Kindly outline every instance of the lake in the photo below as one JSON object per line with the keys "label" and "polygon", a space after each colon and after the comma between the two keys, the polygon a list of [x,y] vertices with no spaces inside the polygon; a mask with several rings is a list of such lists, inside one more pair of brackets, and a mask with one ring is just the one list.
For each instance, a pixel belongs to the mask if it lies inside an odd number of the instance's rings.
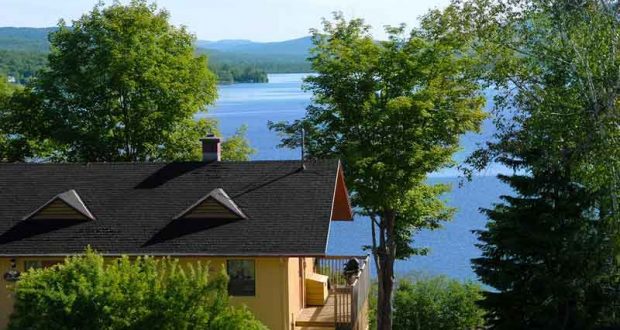
{"label": "lake", "polygon": [[[446,223],[443,229],[432,231],[423,231],[414,236],[414,245],[421,247],[430,247],[430,253],[426,256],[415,256],[405,261],[398,261],[395,266],[397,274],[416,272],[431,274],[442,274],[462,280],[477,280],[470,266],[470,259],[479,256],[480,252],[475,246],[477,240],[472,230],[484,228],[486,220],[479,212],[479,208],[488,207],[497,202],[500,195],[509,193],[510,189],[497,180],[494,175],[505,170],[499,166],[489,169],[469,182],[462,182],[456,169],[445,169],[431,175],[431,182],[450,183],[454,190],[445,196],[449,204],[458,210],[452,222]],[[234,134],[237,128],[244,124],[248,126],[247,136],[251,144],[258,151],[251,159],[260,160],[299,159],[300,151],[276,148],[280,140],[276,133],[270,131],[267,126],[268,121],[289,121],[301,118],[304,114],[306,106],[311,102],[311,94],[301,90],[301,82],[305,74],[270,74],[268,83],[221,85],[219,89],[219,98],[215,105],[208,109],[208,113],[199,115],[217,118],[220,122],[221,131],[224,137]],[[329,254],[365,254],[361,246],[370,244],[370,226],[368,218],[357,216],[354,222],[335,222],[331,227],[328,248]],[[468,134],[461,139],[462,150],[454,158],[459,162],[480,143],[489,138],[493,133],[493,125],[487,119],[480,134]],[[491,100],[491,93],[486,97]]]}

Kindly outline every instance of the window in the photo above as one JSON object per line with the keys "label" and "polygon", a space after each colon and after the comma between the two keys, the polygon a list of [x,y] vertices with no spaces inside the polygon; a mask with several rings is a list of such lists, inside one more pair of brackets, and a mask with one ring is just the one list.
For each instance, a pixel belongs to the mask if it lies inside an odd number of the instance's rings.
{"label": "window", "polygon": [[229,295],[234,296],[255,296],[255,264],[254,260],[227,260],[227,273],[230,278],[228,288]]}
{"label": "window", "polygon": [[62,262],[61,260],[28,260],[24,261],[24,270],[27,271],[34,268],[34,269],[47,268],[53,266]]}

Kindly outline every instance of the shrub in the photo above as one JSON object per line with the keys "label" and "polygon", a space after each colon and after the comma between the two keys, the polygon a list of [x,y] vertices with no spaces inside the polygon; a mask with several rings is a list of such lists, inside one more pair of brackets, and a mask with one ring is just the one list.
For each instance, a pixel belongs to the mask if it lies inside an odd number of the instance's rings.
{"label": "shrub", "polygon": [[483,326],[483,310],[476,304],[482,297],[480,286],[471,282],[464,283],[441,276],[435,277],[420,277],[403,279],[399,281],[394,298],[394,321],[393,328],[397,330],[417,330],[421,329],[448,330],[473,329]]}
{"label": "shrub", "polygon": [[227,329],[266,329],[246,308],[234,308],[229,305],[227,290],[227,278],[224,272],[209,273],[208,266],[197,263],[181,267],[177,259],[144,257],[133,259],[125,257],[109,261],[89,249],[84,255],[67,258],[64,263],[45,269],[34,269],[23,274],[15,288],[16,298],[15,309],[10,320],[9,329]]}

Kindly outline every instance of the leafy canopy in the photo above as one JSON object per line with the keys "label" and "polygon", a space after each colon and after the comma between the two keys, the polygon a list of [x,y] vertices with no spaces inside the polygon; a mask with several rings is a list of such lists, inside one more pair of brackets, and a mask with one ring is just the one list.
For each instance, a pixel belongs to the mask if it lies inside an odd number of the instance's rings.
{"label": "leafy canopy", "polygon": [[453,212],[440,197],[449,187],[442,185],[428,185],[426,179],[428,174],[453,164],[452,155],[459,149],[459,136],[470,131],[477,131],[486,114],[481,110],[485,99],[480,95],[475,56],[469,56],[469,39],[461,37],[460,32],[443,28],[444,16],[453,14],[435,11],[423,18],[420,27],[406,34],[404,26],[386,28],[390,39],[378,42],[370,35],[369,28],[361,19],[345,20],[341,14],[335,13],[333,21],[324,20],[322,31],[313,31],[310,61],[316,74],[305,79],[305,88],[313,93],[313,103],[308,108],[304,118],[292,123],[270,123],[270,127],[283,135],[283,146],[296,147],[300,142],[300,133],[303,128],[307,132],[308,152],[311,157],[338,158],[342,160],[354,204],[364,214],[370,216],[373,238],[371,247],[378,273],[379,290],[377,323],[379,329],[390,329],[394,264],[395,258],[405,258],[425,251],[413,248],[410,244],[414,233],[423,228],[437,229],[441,221],[448,220]]}
{"label": "leafy canopy", "polygon": [[387,210],[395,211],[399,220],[399,256],[404,258],[414,252],[409,246],[412,228],[428,227],[435,228],[440,220],[449,218],[451,212],[438,197],[449,188],[441,185],[430,186],[425,183],[427,174],[453,164],[452,156],[458,149],[459,136],[469,131],[477,131],[485,115],[482,109],[484,100],[478,92],[479,87],[471,69],[474,60],[464,55],[468,45],[451,32],[442,30],[437,13],[432,13],[423,20],[422,27],[406,34],[404,26],[388,28],[389,40],[378,42],[371,37],[368,26],[360,19],[346,21],[341,14],[335,14],[333,21],[323,21],[323,31],[313,30],[313,47],[310,60],[317,75],[308,77],[305,82],[305,88],[313,93],[313,104],[309,106],[305,118],[291,123],[270,123],[271,128],[283,134],[283,146],[295,147],[299,144],[299,132],[305,128],[308,154],[313,158],[337,157],[343,161],[354,203],[367,215],[381,215]]}
{"label": "leafy canopy", "polygon": [[[620,210],[617,193],[620,189],[620,150],[617,146],[620,138],[620,100],[619,96],[620,76],[620,21],[617,16],[618,2],[605,0],[569,1],[520,0],[516,1],[494,0],[474,0],[454,3],[460,13],[450,26],[463,26],[466,32],[474,34],[478,41],[475,49],[485,60],[484,79],[498,91],[495,100],[496,110],[500,115],[498,140],[476,154],[472,161],[475,167],[483,167],[495,157],[502,155],[503,146],[522,130],[528,130],[530,137],[523,142],[548,149],[548,156],[560,161],[569,156],[573,176],[578,177],[588,186],[608,189],[616,209]],[[544,167],[549,159],[544,157],[531,165]]]}
{"label": "leafy canopy", "polygon": [[442,330],[465,329],[476,329],[484,326],[484,310],[476,304],[482,299],[481,287],[473,283],[464,283],[441,276],[433,277],[415,276],[417,277],[401,279],[395,292],[394,303],[395,313],[393,330],[416,330],[431,329]]}
{"label": "leafy canopy", "polygon": [[[567,329],[587,329],[601,323],[601,318],[617,318],[615,311],[603,311],[604,307],[614,308],[613,291],[618,292],[618,242],[620,207],[617,194],[620,190],[619,153],[620,122],[618,90],[620,74],[618,2],[602,0],[571,1],[565,0],[473,0],[453,2],[449,9],[459,13],[445,24],[472,36],[475,41],[473,49],[482,59],[482,80],[495,89],[495,110],[499,115],[497,137],[469,160],[475,169],[497,161],[516,171],[517,175],[501,177],[515,189],[514,196],[504,196],[504,202],[485,212],[490,220],[486,231],[479,232],[483,257],[473,261],[481,281],[499,290],[485,294],[484,304],[490,312],[489,319],[496,328]],[[616,247],[609,246],[615,240]]]}
{"label": "leafy canopy", "polygon": [[[36,155],[53,160],[70,161],[137,161],[198,159],[200,144],[197,137],[217,130],[217,122],[210,120],[194,121],[194,116],[207,105],[212,104],[217,95],[216,78],[208,68],[206,56],[195,56],[194,37],[183,27],[176,27],[168,23],[169,13],[141,0],[135,0],[126,5],[115,3],[107,8],[100,4],[67,27],[62,20],[55,31],[50,34],[51,52],[48,57],[48,67],[42,70],[25,91],[25,96],[12,102],[4,117],[13,123],[12,131],[13,139],[32,140],[51,145],[47,152]],[[241,146],[230,154],[238,158],[247,158],[248,144],[235,142],[228,147]],[[236,138],[243,139],[241,130]],[[225,158],[229,151],[224,147]]]}
{"label": "leafy canopy", "polygon": [[89,249],[84,255],[67,258],[64,263],[45,269],[32,269],[22,274],[16,285],[16,296],[15,309],[10,320],[9,329],[224,329],[235,330],[246,329],[267,329],[244,308],[234,308],[229,305],[227,289],[227,276],[223,273],[210,271],[208,265],[193,262],[182,266],[177,259],[155,259],[151,257],[130,258],[126,256],[110,261]]}

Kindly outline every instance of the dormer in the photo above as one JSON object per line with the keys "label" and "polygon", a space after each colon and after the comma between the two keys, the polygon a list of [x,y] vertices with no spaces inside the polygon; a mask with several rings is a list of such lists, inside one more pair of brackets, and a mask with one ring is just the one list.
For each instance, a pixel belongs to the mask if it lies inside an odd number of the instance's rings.
{"label": "dormer", "polygon": [[234,220],[247,219],[247,216],[243,212],[222,188],[216,188],[193,204],[188,208],[173,218],[174,220],[183,219],[227,219]]}
{"label": "dormer", "polygon": [[52,198],[33,212],[23,218],[23,220],[91,220],[95,220],[95,218],[76,191],[72,189],[57,195]]}

